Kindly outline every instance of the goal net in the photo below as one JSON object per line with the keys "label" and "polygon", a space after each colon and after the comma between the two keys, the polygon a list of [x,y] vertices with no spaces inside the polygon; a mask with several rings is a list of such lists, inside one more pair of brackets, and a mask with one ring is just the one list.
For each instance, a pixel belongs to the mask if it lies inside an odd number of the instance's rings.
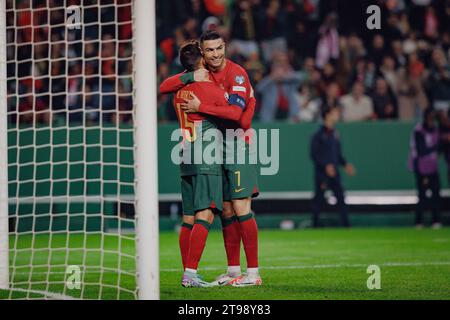
{"label": "goal net", "polygon": [[[1,0],[0,51],[1,127],[0,202],[0,299],[119,299],[158,298],[157,251],[157,234],[149,237],[138,230],[157,233],[157,209],[155,195],[145,216],[140,216],[139,208],[146,205],[139,198],[140,179],[146,178],[138,168],[138,158],[149,161],[149,154],[142,156],[138,136],[146,133],[137,133],[139,112],[137,101],[142,101],[144,92],[136,88],[136,84],[145,84],[143,80],[136,82],[137,68],[148,67],[139,63],[138,55],[151,59],[152,36],[150,30],[136,30],[150,25],[144,18],[136,22],[136,11],[154,7],[154,0]],[[145,44],[137,44],[137,35],[146,35]],[[154,247],[145,250],[141,243],[150,240],[154,241],[145,245]],[[141,78],[150,76],[153,69],[147,69]],[[153,108],[150,97],[146,110]],[[153,22],[150,11],[146,18]]]}

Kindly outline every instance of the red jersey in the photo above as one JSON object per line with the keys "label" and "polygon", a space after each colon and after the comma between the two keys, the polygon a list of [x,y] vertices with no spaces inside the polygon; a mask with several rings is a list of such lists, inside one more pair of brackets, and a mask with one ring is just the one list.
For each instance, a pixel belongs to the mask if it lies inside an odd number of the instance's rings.
{"label": "red jersey", "polygon": [[[227,93],[212,82],[196,82],[187,85],[177,92],[174,98],[173,103],[181,128],[189,130],[191,135],[195,136],[195,122],[206,120],[208,115],[217,117],[233,121],[238,121],[242,114],[242,110],[238,107],[228,105],[227,97]],[[199,110],[199,113],[185,113],[181,108],[181,104],[190,99],[192,94],[196,95],[202,103]]]}
{"label": "red jersey", "polygon": [[[210,72],[210,79],[221,88],[228,93],[228,100],[227,105],[232,105],[245,109],[239,122],[235,122],[227,121],[223,123],[226,128],[242,128],[246,130],[250,128],[256,102],[254,98],[250,100],[251,85],[246,71],[239,65],[226,58],[226,64],[224,69],[218,72]],[[160,93],[171,93],[179,90],[188,84],[193,82],[192,73],[183,72],[168,78],[161,83],[160,88]],[[202,108],[204,101],[199,97],[201,104],[200,108]]]}
{"label": "red jersey", "polygon": [[[226,59],[226,64],[223,70],[216,72],[211,72],[210,77],[217,85],[226,91],[229,95],[229,104],[235,104],[243,108],[244,108],[248,101],[250,97],[251,87],[250,81],[246,71],[239,65],[230,60]],[[240,97],[241,99],[234,100],[233,95]],[[242,99],[244,100],[243,103],[245,104],[241,104]]]}

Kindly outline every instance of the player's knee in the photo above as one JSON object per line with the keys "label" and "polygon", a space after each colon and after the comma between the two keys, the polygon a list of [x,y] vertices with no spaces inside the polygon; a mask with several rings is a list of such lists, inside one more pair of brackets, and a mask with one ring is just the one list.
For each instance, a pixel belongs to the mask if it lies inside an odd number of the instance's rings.
{"label": "player's knee", "polygon": [[201,211],[196,212],[195,219],[196,220],[202,220],[207,221],[211,224],[214,218],[213,214],[211,210],[212,209],[206,209]]}
{"label": "player's knee", "polygon": [[230,218],[235,215],[234,214],[232,203],[228,201],[224,202],[223,201],[223,205],[222,218],[228,219],[226,218]]}
{"label": "player's knee", "polygon": [[192,225],[195,223],[195,217],[193,216],[183,215],[183,223],[189,224]]}
{"label": "player's knee", "polygon": [[251,210],[251,198],[243,198],[245,199],[241,199],[233,200],[233,209],[236,214],[236,215],[240,216],[248,214]]}

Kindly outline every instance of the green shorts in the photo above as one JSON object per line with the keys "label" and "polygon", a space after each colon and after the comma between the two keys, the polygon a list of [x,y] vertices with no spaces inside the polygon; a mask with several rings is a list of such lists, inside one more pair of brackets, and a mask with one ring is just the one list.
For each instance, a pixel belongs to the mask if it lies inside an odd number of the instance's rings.
{"label": "green shorts", "polygon": [[253,164],[236,164],[232,165],[224,165],[223,178],[223,201],[229,201],[237,199],[252,197],[257,197],[259,193],[257,165]]}
{"label": "green shorts", "polygon": [[202,174],[198,175],[181,176],[181,188],[183,212],[184,215],[194,216],[196,212],[209,208],[213,209],[213,212],[222,211],[223,194],[222,189],[222,175],[207,175]]}

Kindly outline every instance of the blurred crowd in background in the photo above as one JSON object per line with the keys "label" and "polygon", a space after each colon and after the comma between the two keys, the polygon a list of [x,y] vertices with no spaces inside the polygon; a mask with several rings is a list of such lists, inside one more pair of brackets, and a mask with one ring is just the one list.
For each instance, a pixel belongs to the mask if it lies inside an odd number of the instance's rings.
{"label": "blurred crowd in background", "polygon": [[[43,124],[56,123],[81,122],[88,124],[130,122],[132,118],[133,106],[132,93],[133,89],[132,78],[133,67],[132,60],[132,0],[69,0],[65,1],[55,0],[7,0],[7,81],[9,122],[23,124],[38,123]],[[80,15],[82,25],[76,26],[75,11],[65,12],[72,5],[81,6]],[[66,17],[73,16],[73,28],[68,28]]]}
{"label": "blurred crowd in background", "polygon": [[[204,30],[213,29],[219,31],[227,42],[227,56],[247,69],[256,93],[258,102],[255,120],[263,122],[281,121],[298,122],[319,120],[321,112],[325,107],[336,106],[340,108],[342,121],[355,121],[385,119],[416,120],[428,105],[445,112],[450,104],[450,0],[191,0],[156,0],[158,84],[170,75],[183,71],[178,58],[178,49],[185,41],[198,38]],[[8,107],[11,123],[49,123],[54,121],[119,122],[130,122],[132,118],[132,19],[131,0],[67,0],[64,4],[57,0],[7,0]],[[177,120],[170,95],[158,95],[158,115],[160,123]],[[82,28],[70,30],[65,26],[66,6],[82,5]],[[377,4],[381,9],[381,30],[369,30],[366,26],[367,6]]]}
{"label": "blurred crowd in background", "polygon": [[[333,106],[339,107],[342,121],[359,121],[383,119],[417,120],[425,108],[431,106],[446,114],[450,104],[450,0],[382,0],[376,1],[354,0],[242,0],[231,1],[211,0],[168,0],[157,2],[158,68],[159,82],[172,74],[183,71],[177,57],[177,50],[186,40],[198,38],[201,33],[209,29],[217,30],[223,35],[227,43],[227,56],[244,67],[248,72],[258,98],[256,119],[262,122],[283,121],[298,122],[319,120],[322,108]],[[177,121],[171,104],[172,97],[160,95],[158,99],[159,121]],[[366,8],[374,3],[381,8],[381,30],[367,30],[366,21],[370,15],[366,13]]]}

